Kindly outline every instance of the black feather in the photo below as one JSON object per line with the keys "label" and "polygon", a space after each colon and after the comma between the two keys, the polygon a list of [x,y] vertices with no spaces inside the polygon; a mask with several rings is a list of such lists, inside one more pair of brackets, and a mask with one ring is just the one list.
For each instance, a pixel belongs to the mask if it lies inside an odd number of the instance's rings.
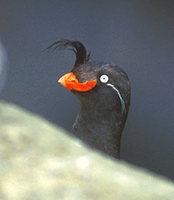
{"label": "black feather", "polygon": [[52,50],[61,49],[65,49],[72,50],[76,55],[76,57],[75,66],[79,66],[78,65],[86,63],[90,58],[90,52],[88,55],[85,47],[81,42],[74,40],[60,40],[55,42],[47,48],[46,48],[47,50],[54,49]]}

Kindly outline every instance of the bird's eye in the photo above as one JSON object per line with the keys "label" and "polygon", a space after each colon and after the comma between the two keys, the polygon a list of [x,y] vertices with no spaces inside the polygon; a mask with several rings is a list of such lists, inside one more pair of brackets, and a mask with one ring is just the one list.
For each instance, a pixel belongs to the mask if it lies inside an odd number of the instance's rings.
{"label": "bird's eye", "polygon": [[100,81],[103,83],[107,83],[109,79],[110,78],[106,75],[102,75],[101,77],[100,75]]}

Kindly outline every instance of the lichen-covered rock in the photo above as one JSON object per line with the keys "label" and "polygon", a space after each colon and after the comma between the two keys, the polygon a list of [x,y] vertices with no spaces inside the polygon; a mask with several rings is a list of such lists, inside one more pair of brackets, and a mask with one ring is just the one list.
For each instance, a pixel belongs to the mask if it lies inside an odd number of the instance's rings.
{"label": "lichen-covered rock", "polygon": [[88,149],[79,141],[67,135],[65,131],[49,123],[49,122],[18,107],[1,102],[0,105],[0,199],[3,200],[87,200],[161,200],[174,200],[174,187],[173,183],[164,179],[143,171],[120,161],[114,161]]}

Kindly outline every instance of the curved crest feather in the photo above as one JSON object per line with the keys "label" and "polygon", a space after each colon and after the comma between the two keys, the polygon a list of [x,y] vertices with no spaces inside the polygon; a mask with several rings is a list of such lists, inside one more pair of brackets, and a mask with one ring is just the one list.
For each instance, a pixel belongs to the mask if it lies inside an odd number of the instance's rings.
{"label": "curved crest feather", "polygon": [[54,43],[47,48],[46,48],[47,50],[51,49],[55,50],[56,49],[65,49],[72,50],[76,55],[75,67],[76,66],[82,64],[86,62],[90,59],[90,52],[88,55],[85,47],[81,42],[74,40],[60,40],[55,42]]}

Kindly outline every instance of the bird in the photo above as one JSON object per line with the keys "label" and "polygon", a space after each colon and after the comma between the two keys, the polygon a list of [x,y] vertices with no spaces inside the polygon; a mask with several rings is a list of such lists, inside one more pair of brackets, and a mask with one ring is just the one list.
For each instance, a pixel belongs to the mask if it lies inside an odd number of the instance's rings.
{"label": "bird", "polygon": [[67,89],[77,96],[80,102],[80,110],[72,127],[72,134],[84,142],[89,147],[95,150],[113,158],[120,159],[120,152],[121,138],[127,117],[130,105],[131,88],[129,78],[125,71],[116,65],[105,62],[92,61],[91,56],[91,52],[88,54],[84,44],[77,40],[71,40],[63,39],[55,42],[46,49],[57,50],[55,49],[64,50],[66,49],[74,51],[76,57],[75,62],[70,72],[67,73],[59,78],[58,82]]}

